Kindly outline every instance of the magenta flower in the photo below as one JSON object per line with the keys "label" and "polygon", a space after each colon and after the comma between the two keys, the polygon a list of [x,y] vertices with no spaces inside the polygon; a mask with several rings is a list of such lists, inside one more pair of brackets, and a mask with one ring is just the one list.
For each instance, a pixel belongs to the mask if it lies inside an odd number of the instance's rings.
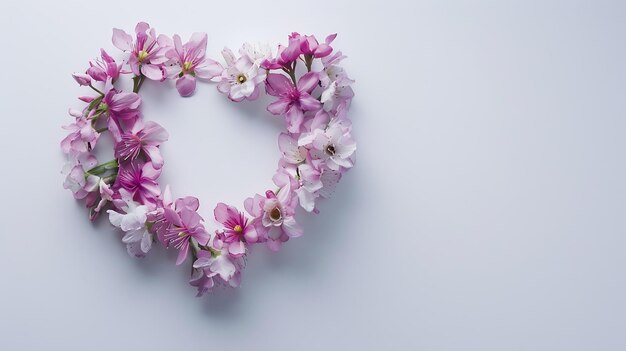
{"label": "magenta flower", "polygon": [[287,77],[281,74],[268,74],[266,82],[266,89],[269,95],[278,97],[278,100],[268,105],[267,110],[275,115],[285,115],[288,127],[287,128],[290,132],[295,133],[299,132],[304,118],[304,111],[318,111],[321,107],[321,103],[310,95],[317,85],[319,81],[319,74],[316,72],[309,72],[301,77],[298,81],[297,88],[292,84]]}
{"label": "magenta flower", "polygon": [[154,29],[144,22],[140,22],[135,26],[136,40],[133,44],[133,37],[120,29],[114,28],[112,40],[113,44],[119,49],[126,52],[130,52],[130,56],[128,60],[131,70],[136,76],[143,75],[152,80],[162,80],[165,76],[165,72],[162,66],[166,59],[162,54],[163,50],[157,45],[157,37]]}
{"label": "magenta flower", "polygon": [[139,114],[139,106],[141,103],[141,98],[138,94],[130,92],[119,92],[114,89],[110,89],[105,95],[100,105],[99,109],[103,110],[108,112],[110,117],[115,120],[133,121]]}
{"label": "magenta flower", "polygon": [[271,69],[290,68],[291,63],[295,61],[302,53],[302,45],[305,38],[298,33],[294,31],[289,37],[289,43],[287,47],[279,45],[276,57],[271,59],[267,59],[262,62],[261,67],[267,69]]}
{"label": "magenta flower", "polygon": [[258,239],[256,230],[253,225],[249,225],[248,221],[243,213],[238,211],[235,207],[229,206],[223,203],[218,203],[214,211],[215,219],[225,227],[224,234],[225,235],[224,242],[229,243],[229,253],[234,256],[238,257],[245,253],[245,243],[254,243]]}
{"label": "magenta flower", "polygon": [[116,185],[126,190],[133,195],[133,199],[141,204],[156,203],[161,192],[158,184],[156,180],[160,177],[161,169],[155,169],[150,162],[144,163],[143,164],[137,161],[126,164],[121,164],[119,167],[119,172],[116,181]]}
{"label": "magenta flower", "polygon": [[207,37],[206,33],[194,33],[188,42],[183,45],[180,36],[174,35],[172,40],[162,35],[159,38],[159,45],[168,47],[164,55],[170,60],[166,64],[165,68],[169,79],[176,79],[176,87],[180,95],[184,97],[192,95],[196,87],[196,78],[203,79],[210,79],[220,75],[223,70],[222,66],[217,62],[211,59],[205,58],[205,54],[207,43]]}
{"label": "magenta flower", "polygon": [[163,165],[163,159],[158,148],[161,143],[165,142],[168,138],[168,134],[165,129],[155,122],[149,121],[144,123],[141,121],[137,121],[129,132],[121,134],[120,140],[115,147],[115,157],[125,160],[134,160],[142,153],[151,160],[154,169],[160,169]]}
{"label": "magenta flower", "polygon": [[93,79],[97,81],[106,82],[108,79],[115,80],[118,78],[121,70],[121,64],[117,64],[113,58],[109,55],[108,55],[104,49],[101,49],[101,60],[98,59],[90,61],[90,67],[88,68],[86,73]]}
{"label": "magenta flower", "polygon": [[311,55],[316,58],[320,58],[328,56],[333,50],[330,45],[335,38],[336,38],[337,34],[332,34],[327,36],[324,43],[320,44],[317,40],[314,35],[309,36],[305,36],[305,37],[300,46],[301,52],[306,55]]}
{"label": "magenta flower", "polygon": [[206,245],[210,238],[209,234],[201,223],[202,217],[196,211],[186,206],[179,209],[177,205],[176,210],[170,209],[165,209],[165,215],[167,220],[171,225],[167,230],[164,236],[167,245],[175,247],[179,252],[176,263],[178,265],[185,261],[189,250],[190,240],[193,239],[200,245]]}

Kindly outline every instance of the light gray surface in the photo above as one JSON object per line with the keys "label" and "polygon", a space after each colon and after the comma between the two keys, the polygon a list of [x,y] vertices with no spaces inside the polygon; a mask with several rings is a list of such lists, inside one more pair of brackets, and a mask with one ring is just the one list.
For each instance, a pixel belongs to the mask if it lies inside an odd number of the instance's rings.
{"label": "light gray surface", "polygon": [[[289,350],[626,350],[626,215],[626,3],[615,1],[485,1],[418,3],[412,1],[340,2],[315,0],[302,14],[291,1],[214,3],[117,1],[97,2],[3,1],[0,5],[2,39],[0,105],[2,161],[0,219],[0,349]],[[261,247],[252,252],[241,288],[197,299],[187,283],[189,267],[175,267],[173,253],[157,249],[145,260],[132,260],[106,219],[91,225],[82,209],[61,186],[60,125],[70,122],[66,112],[79,90],[68,74],[80,70],[101,46],[110,49],[111,26],[131,30],[143,18],[162,32],[187,37],[194,31],[209,32],[209,55],[215,57],[223,46],[238,47],[244,40],[282,42],[291,30],[323,36],[338,31],[336,46],[350,57],[344,65],[357,82],[352,115],[359,162],[340,185],[335,198],[321,205],[322,214],[303,220],[306,233],[273,256]],[[278,156],[276,138],[280,125],[260,104],[230,104],[211,84],[200,85],[194,98],[180,99],[174,89],[145,84],[145,116],[164,125],[172,136],[162,149],[166,160],[164,179],[172,185],[175,195],[195,195],[201,199],[201,212],[208,220],[218,199],[240,205],[245,197],[268,187]]]}

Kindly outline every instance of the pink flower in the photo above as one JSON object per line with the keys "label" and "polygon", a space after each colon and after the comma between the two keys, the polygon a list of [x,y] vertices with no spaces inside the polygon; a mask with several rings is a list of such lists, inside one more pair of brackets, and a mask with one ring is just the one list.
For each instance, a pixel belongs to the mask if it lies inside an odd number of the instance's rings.
{"label": "pink flower", "polygon": [[245,99],[252,100],[258,98],[260,90],[257,86],[266,79],[266,74],[265,70],[256,65],[249,57],[248,55],[244,55],[236,60],[233,53],[230,49],[224,49],[222,53],[227,64],[227,68],[222,73],[217,87],[220,92],[228,95],[230,99],[237,102]]}
{"label": "pink flower", "polygon": [[154,169],[160,169],[163,165],[163,159],[158,148],[161,143],[165,142],[168,138],[168,134],[165,129],[155,122],[149,121],[144,123],[139,119],[129,132],[121,134],[120,140],[115,147],[115,157],[125,160],[134,160],[142,153],[151,160]]}
{"label": "pink flower", "polygon": [[[203,267],[199,268],[193,268],[192,274],[189,283],[192,286],[197,288],[197,292],[196,297],[200,297],[206,293],[211,291],[215,284],[213,279],[214,275],[209,270],[209,272]],[[212,255],[208,252],[204,251],[200,251],[198,254],[198,259],[203,258]]]}
{"label": "pink flower", "polygon": [[95,146],[100,134],[93,128],[91,120],[84,117],[80,113],[74,123],[64,127],[62,127],[70,133],[61,141],[61,148],[64,153],[73,156],[88,152]]}
{"label": "pink flower", "polygon": [[243,256],[234,256],[229,253],[231,244],[225,242],[223,232],[216,232],[211,243],[210,251],[203,250],[199,251],[197,259],[193,264],[193,268],[202,272],[202,276],[195,272],[192,278],[191,284],[199,288],[199,295],[211,289],[214,285],[214,279],[219,279],[218,281],[233,287],[238,287],[241,277],[241,271],[244,266],[244,261]]}
{"label": "pink flower", "polygon": [[324,110],[332,112],[339,116],[338,111],[347,109],[354,95],[351,85],[355,82],[348,77],[344,69],[337,64],[346,57],[339,52],[333,56],[322,58],[324,69],[320,74],[320,84],[324,89],[320,99],[321,103],[323,104]]}
{"label": "pink flower", "polygon": [[289,43],[287,47],[279,45],[276,57],[271,59],[267,59],[262,62],[261,67],[266,69],[270,69],[291,68],[291,64],[302,54],[302,45],[305,38],[298,33],[294,31],[289,37]]}
{"label": "pink flower", "polygon": [[91,78],[90,76],[86,74],[75,73],[71,75],[77,83],[81,86],[89,86],[91,83]]}
{"label": "pink flower", "polygon": [[105,181],[105,179],[99,176],[89,175],[87,178],[87,183],[84,188],[88,193],[85,199],[85,206],[90,209],[89,220],[94,220],[96,218],[107,203],[113,200],[114,191],[110,187]]}
{"label": "pink flower", "polygon": [[309,36],[307,35],[301,43],[300,48],[303,54],[307,55],[311,55],[316,58],[320,58],[328,56],[333,50],[330,45],[335,38],[336,38],[337,34],[332,34],[327,36],[324,43],[320,44],[317,40],[314,35]]}
{"label": "pink flower", "polygon": [[109,55],[108,55],[104,49],[101,49],[101,56],[102,60],[98,60],[98,59],[90,61],[90,67],[88,68],[86,73],[92,78],[97,81],[106,82],[109,78],[113,81],[118,78],[121,70],[121,64],[117,64],[113,58]]}
{"label": "pink flower", "polygon": [[352,157],[356,149],[356,142],[350,137],[349,127],[346,126],[348,122],[343,120],[332,120],[325,129],[316,129],[309,133],[305,133],[300,136],[298,143],[299,146],[304,146],[311,149],[310,153],[313,158],[324,161],[327,167],[332,170],[336,171],[342,168],[350,168],[354,165]]}
{"label": "pink flower", "polygon": [[293,164],[299,164],[305,162],[308,154],[306,148],[298,145],[298,141],[292,136],[286,133],[282,133],[279,135],[278,142],[280,151],[283,153],[283,160],[288,163]]}
{"label": "pink flower", "polygon": [[196,211],[198,207],[189,207],[181,203],[177,199],[177,206],[173,209],[165,209],[165,216],[170,225],[164,236],[167,247],[172,246],[179,250],[179,252],[176,263],[178,265],[185,261],[189,250],[190,240],[194,239],[199,245],[207,245],[210,236],[201,223],[202,217]]}
{"label": "pink flower", "polygon": [[298,198],[294,196],[291,190],[292,188],[289,180],[286,180],[283,187],[279,190],[277,195],[271,191],[266,191],[266,198],[257,194],[254,198],[250,198],[246,199],[244,204],[246,209],[254,218],[253,222],[260,236],[264,237],[270,249],[276,251],[281,247],[283,242],[287,241],[289,238],[301,236],[303,233],[302,227],[296,223],[294,216]]}
{"label": "pink flower", "polygon": [[169,185],[167,185],[158,199],[155,205],[155,209],[147,213],[147,220],[152,223],[151,228],[152,232],[156,233],[159,240],[165,245],[167,241],[163,238],[168,228],[169,228],[170,224],[165,217],[165,209],[171,209],[174,204],[171,193]]}
{"label": "pink flower", "polygon": [[238,257],[245,253],[245,243],[253,243],[258,240],[256,230],[253,225],[249,225],[248,221],[245,217],[243,213],[239,212],[235,207],[229,206],[223,203],[218,203],[214,211],[215,219],[225,227],[224,234],[225,235],[224,242],[229,243],[229,253],[234,256]]}
{"label": "pink flower", "polygon": [[287,77],[281,74],[268,74],[266,82],[266,89],[268,93],[273,96],[278,96],[278,100],[268,105],[267,110],[273,114],[278,115],[285,115],[288,126],[288,130],[293,133],[298,133],[304,119],[304,111],[318,111],[321,107],[320,102],[309,94],[315,89],[319,81],[319,74],[316,72],[309,72],[300,78],[296,87],[291,83]]}
{"label": "pink flower", "polygon": [[196,78],[203,79],[211,79],[221,74],[223,70],[222,66],[217,62],[213,60],[205,58],[205,54],[207,42],[207,37],[206,33],[194,33],[188,42],[183,45],[180,36],[174,35],[172,40],[162,35],[159,38],[159,45],[168,47],[164,55],[170,60],[166,64],[165,68],[169,79],[176,79],[176,87],[180,95],[184,97],[192,95],[196,87]]}
{"label": "pink flower", "polygon": [[141,103],[141,98],[138,94],[130,92],[119,92],[114,89],[110,89],[105,95],[100,105],[99,109],[103,110],[109,113],[109,116],[116,121],[122,120],[127,121],[132,121],[140,114],[139,107]]}
{"label": "pink flower", "polygon": [[150,162],[144,163],[143,164],[136,160],[127,164],[120,164],[119,171],[116,181],[116,185],[126,190],[133,195],[133,199],[141,204],[156,203],[161,192],[158,184],[156,180],[160,177],[161,169],[155,169]]}
{"label": "pink flower", "polygon": [[97,159],[92,155],[88,153],[82,153],[71,162],[67,163],[63,169],[62,174],[66,176],[63,187],[72,191],[73,194],[76,199],[84,199],[90,191],[85,190],[85,186],[87,185],[87,176],[86,172],[97,165]]}
{"label": "pink flower", "polygon": [[140,22],[135,26],[136,40],[133,44],[133,38],[123,30],[114,28],[112,40],[113,44],[119,49],[126,52],[130,52],[130,56],[128,62],[133,73],[137,76],[143,75],[152,80],[162,80],[165,76],[165,71],[161,65],[167,60],[162,54],[163,50],[157,45],[157,37],[154,29],[144,22]]}

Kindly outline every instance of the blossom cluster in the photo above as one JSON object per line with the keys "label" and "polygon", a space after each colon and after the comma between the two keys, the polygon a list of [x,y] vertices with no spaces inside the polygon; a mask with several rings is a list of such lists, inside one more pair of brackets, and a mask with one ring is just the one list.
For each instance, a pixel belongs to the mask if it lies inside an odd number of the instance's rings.
{"label": "blossom cluster", "polygon": [[[65,127],[69,134],[61,141],[61,149],[70,159],[62,171],[65,176],[64,188],[70,189],[76,199],[84,200],[91,220],[106,212],[111,223],[124,233],[122,240],[131,256],[144,257],[155,243],[178,251],[177,266],[191,260],[192,272],[190,284],[198,289],[198,296],[209,291],[217,284],[235,287],[239,285],[242,270],[251,245],[262,244],[275,251],[291,238],[302,236],[303,230],[296,220],[297,208],[317,213],[317,199],[330,197],[343,174],[354,165],[356,144],[351,136],[351,123],[346,114],[354,94],[351,86],[353,82],[339,64],[346,57],[331,47],[336,35],[329,35],[322,43],[314,36],[291,33],[287,46],[279,45],[274,55],[270,46],[244,44],[236,53],[227,48],[222,51],[223,64],[206,56],[207,34],[195,32],[184,45],[180,37],[160,35],[146,23],[142,22],[136,25],[134,36],[119,29],[113,29],[112,45],[125,53],[123,60],[116,60],[103,49],[99,58],[90,61],[84,72],[72,74],[75,81],[93,93],[78,97],[85,104],[82,110],[69,109],[73,122]],[[263,90],[275,99],[267,107],[267,111],[285,120],[286,132],[279,134],[278,145],[282,155],[272,180],[276,187],[245,199],[242,209],[219,202],[213,212],[216,228],[210,230],[198,212],[199,200],[191,196],[174,199],[169,186],[161,187],[158,181],[164,164],[159,148],[168,138],[168,132],[157,123],[144,120],[140,108],[142,100],[138,93],[145,79],[161,82],[172,80],[181,97],[194,94],[197,79],[216,82],[218,91],[233,101],[255,100]],[[109,133],[114,142],[114,160],[99,164],[93,151],[102,133]],[[124,76],[132,77],[133,91],[122,91],[117,82]]]}

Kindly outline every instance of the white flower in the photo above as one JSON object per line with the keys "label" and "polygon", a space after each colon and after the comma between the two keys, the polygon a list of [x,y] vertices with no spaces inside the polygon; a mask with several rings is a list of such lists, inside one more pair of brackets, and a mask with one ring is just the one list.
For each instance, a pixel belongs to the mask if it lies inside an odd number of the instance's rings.
{"label": "white flower", "polygon": [[260,43],[256,44],[244,43],[242,47],[239,51],[240,55],[248,57],[251,62],[256,66],[260,66],[261,62],[271,57],[272,53],[270,45],[266,43]]}
{"label": "white flower", "polygon": [[223,281],[228,282],[235,274],[237,270],[235,264],[230,260],[227,248],[222,248],[221,252],[216,252],[217,256],[209,255],[199,257],[193,264],[193,268],[204,270],[208,277],[212,277],[218,275]]}
{"label": "white flower", "polygon": [[122,213],[112,210],[107,211],[111,224],[123,230],[125,234],[121,240],[127,245],[128,252],[131,256],[142,257],[151,249],[152,241],[152,236],[147,229],[146,226],[148,207],[140,204],[132,200],[132,195],[123,189],[119,191],[122,196],[122,201],[116,200],[115,203],[119,210],[124,211]]}
{"label": "white flower", "polygon": [[224,58],[226,62],[227,66],[219,79],[218,90],[223,93],[228,95],[231,100],[236,101],[240,101],[244,99],[252,100],[256,99],[259,95],[260,90],[257,86],[264,81],[266,77],[266,71],[262,68],[246,55],[236,59],[231,49],[225,48],[222,52]]}
{"label": "white flower", "polygon": [[351,85],[355,81],[348,77],[345,71],[342,67],[335,65],[328,65],[320,74],[320,83],[325,90],[322,93],[320,100],[324,107],[324,110],[330,111],[338,107],[342,103],[349,104],[354,95]]}
{"label": "white flower", "polygon": [[299,166],[298,171],[300,175],[300,180],[301,186],[295,190],[298,196],[301,207],[308,212],[314,211],[316,199],[321,196],[325,198],[329,198],[335,190],[335,188],[341,177],[341,173],[340,172],[327,169],[320,170],[307,164]]}

